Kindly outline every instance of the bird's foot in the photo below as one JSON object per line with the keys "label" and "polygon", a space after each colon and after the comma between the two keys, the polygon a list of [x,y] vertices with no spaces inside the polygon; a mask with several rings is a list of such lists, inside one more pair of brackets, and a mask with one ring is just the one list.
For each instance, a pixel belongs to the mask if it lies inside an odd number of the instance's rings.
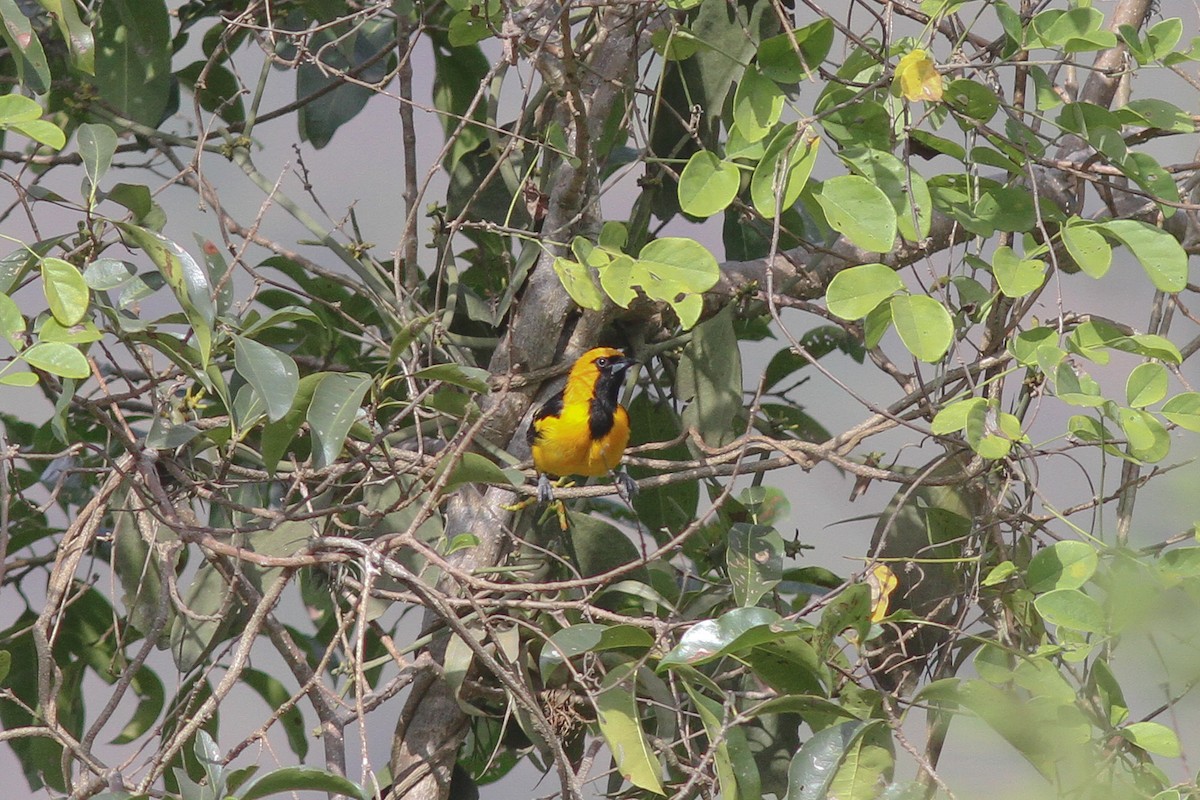
{"label": "bird's foot", "polygon": [[615,474],[615,481],[618,493],[626,503],[632,503],[632,499],[638,494],[639,488],[637,482],[623,469]]}

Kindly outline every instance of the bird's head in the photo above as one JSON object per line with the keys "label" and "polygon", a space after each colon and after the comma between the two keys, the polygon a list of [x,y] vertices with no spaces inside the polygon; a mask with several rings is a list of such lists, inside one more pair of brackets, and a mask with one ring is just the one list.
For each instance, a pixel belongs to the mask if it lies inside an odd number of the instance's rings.
{"label": "bird's head", "polygon": [[620,378],[628,368],[637,363],[634,359],[627,357],[624,352],[618,349],[607,347],[599,347],[588,351],[576,361],[571,371],[572,377],[598,377],[603,376]]}

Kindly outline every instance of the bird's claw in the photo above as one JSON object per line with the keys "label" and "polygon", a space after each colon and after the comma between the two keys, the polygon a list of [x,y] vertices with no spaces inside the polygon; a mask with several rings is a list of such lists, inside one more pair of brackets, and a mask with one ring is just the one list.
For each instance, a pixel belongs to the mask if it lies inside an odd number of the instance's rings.
{"label": "bird's claw", "polygon": [[626,471],[622,470],[616,474],[615,478],[619,496],[628,503],[638,494],[639,488],[637,483]]}

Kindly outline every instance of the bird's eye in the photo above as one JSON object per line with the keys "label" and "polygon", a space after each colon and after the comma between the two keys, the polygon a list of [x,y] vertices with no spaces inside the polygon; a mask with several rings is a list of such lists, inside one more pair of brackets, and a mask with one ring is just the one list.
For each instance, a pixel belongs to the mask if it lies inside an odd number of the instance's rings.
{"label": "bird's eye", "polygon": [[595,360],[597,367],[603,368],[607,367],[609,363],[609,359],[606,357],[601,357]]}

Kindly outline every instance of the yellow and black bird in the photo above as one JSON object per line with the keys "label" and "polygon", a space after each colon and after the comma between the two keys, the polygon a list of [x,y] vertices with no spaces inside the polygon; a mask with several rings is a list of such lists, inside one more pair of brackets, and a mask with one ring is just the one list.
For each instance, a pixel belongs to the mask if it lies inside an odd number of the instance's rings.
{"label": "yellow and black bird", "polygon": [[[539,473],[538,496],[544,503],[553,500],[553,491],[548,476],[599,476],[613,472],[620,463],[630,435],[629,415],[618,399],[626,371],[637,362],[615,348],[602,347],[589,350],[574,363],[563,388],[543,404],[534,414],[527,436],[535,467]],[[622,471],[617,477],[619,487],[627,497],[636,492],[636,483]]]}

